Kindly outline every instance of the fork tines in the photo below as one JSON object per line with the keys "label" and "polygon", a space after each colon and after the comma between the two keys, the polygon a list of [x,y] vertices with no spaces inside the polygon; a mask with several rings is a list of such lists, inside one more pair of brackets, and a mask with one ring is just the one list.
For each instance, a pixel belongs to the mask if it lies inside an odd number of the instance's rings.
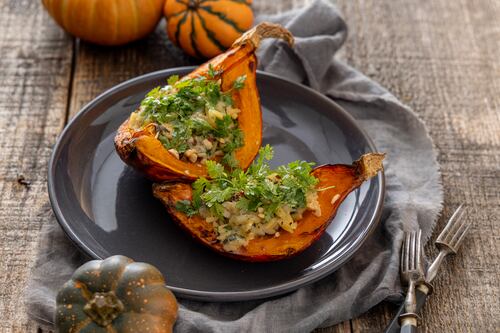
{"label": "fork tines", "polygon": [[436,244],[448,247],[451,252],[456,253],[461,243],[471,224],[464,218],[465,212],[463,205],[460,205],[454,213],[450,219],[446,226],[436,240]]}
{"label": "fork tines", "polygon": [[417,316],[416,312],[417,308],[415,293],[415,287],[424,281],[423,254],[421,239],[421,229],[417,230],[419,231],[405,232],[404,243],[403,243],[401,263],[401,272],[402,282],[408,285],[408,291],[405,300],[405,314],[400,315],[400,320],[409,317],[416,318]]}
{"label": "fork tines", "polygon": [[415,274],[417,270],[423,271],[422,260],[421,230],[416,231],[405,232],[405,236],[402,254],[402,265],[401,269],[404,274]]}

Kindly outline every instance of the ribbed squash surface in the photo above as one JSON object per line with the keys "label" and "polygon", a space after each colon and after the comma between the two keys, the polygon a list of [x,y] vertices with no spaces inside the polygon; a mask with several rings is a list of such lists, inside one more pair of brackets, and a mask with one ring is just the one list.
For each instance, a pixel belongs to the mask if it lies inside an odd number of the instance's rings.
{"label": "ribbed squash surface", "polygon": [[211,58],[223,52],[231,46],[234,41],[250,28],[253,22],[253,13],[250,6],[253,1],[229,0],[167,0],[165,4],[164,11],[167,21],[167,32],[170,40],[181,48],[187,53],[192,56],[200,58]]}

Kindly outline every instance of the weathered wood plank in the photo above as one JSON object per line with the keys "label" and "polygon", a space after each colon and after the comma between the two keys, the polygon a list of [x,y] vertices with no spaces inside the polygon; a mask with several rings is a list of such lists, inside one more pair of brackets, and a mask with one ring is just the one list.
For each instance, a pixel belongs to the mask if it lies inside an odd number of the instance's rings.
{"label": "weathered wood plank", "polygon": [[337,325],[325,328],[322,328],[314,330],[314,333],[350,333],[351,331],[351,325],[350,321],[346,321]]}
{"label": "weathered wood plank", "polygon": [[28,321],[23,304],[23,295],[30,267],[34,260],[40,226],[53,218],[46,192],[46,176],[48,159],[57,135],[62,130],[67,103],[72,51],[72,39],[57,29],[41,8],[41,1],[0,0],[0,148],[0,261],[0,332],[21,332],[36,331],[36,327]]}
{"label": "weathered wood plank", "polygon": [[382,303],[369,311],[358,318],[352,319],[351,322],[352,333],[377,332],[382,332],[388,324],[392,318],[392,314],[396,311],[395,305],[390,304],[386,303]]}
{"label": "weathered wood plank", "polygon": [[[498,331],[500,324],[496,311],[499,307],[499,236],[498,217],[500,213],[499,197],[500,173],[500,97],[498,93],[500,85],[500,32],[498,22],[500,15],[500,3],[496,1],[378,1],[361,1],[339,0],[338,3],[350,27],[350,35],[343,53],[346,61],[381,83],[416,110],[428,126],[439,153],[445,191],[445,211],[437,226],[434,238],[443,226],[452,209],[462,202],[469,205],[469,218],[475,223],[459,255],[448,262],[435,282],[436,291],[423,312],[423,329],[430,332],[445,330],[451,332],[467,331],[486,332]],[[385,325],[395,307],[389,312],[382,306],[352,321],[354,332],[371,332]],[[427,248],[435,253],[432,245]],[[376,325],[377,319],[384,325]]]}

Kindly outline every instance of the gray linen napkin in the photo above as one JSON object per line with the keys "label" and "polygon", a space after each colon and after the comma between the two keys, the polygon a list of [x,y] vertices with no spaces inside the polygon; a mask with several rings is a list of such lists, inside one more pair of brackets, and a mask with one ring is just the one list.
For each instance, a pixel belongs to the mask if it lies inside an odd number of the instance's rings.
{"label": "gray linen napkin", "polygon": [[[357,316],[383,300],[401,300],[398,269],[399,263],[399,251],[403,230],[421,227],[425,238],[429,237],[441,207],[443,197],[439,171],[432,143],[424,125],[410,109],[402,104],[385,89],[350,67],[334,59],[335,54],[346,38],[348,28],[335,7],[323,1],[316,1],[299,10],[273,16],[259,17],[259,21],[266,20],[282,23],[296,36],[296,45],[293,51],[280,43],[270,42],[263,45],[260,54],[260,68],[264,70],[308,85],[335,100],[354,116],[374,141],[379,151],[387,153],[386,172],[387,191],[381,222],[375,232],[351,260],[336,272],[314,284],[300,289],[283,297],[265,301],[229,303],[204,303],[181,299],[179,315],[175,328],[177,332],[307,332],[317,327],[328,326]],[[49,326],[54,312],[56,291],[70,276],[73,270],[84,261],[56,224],[49,224],[44,229],[39,255],[33,271],[27,294],[28,313],[43,325]]]}

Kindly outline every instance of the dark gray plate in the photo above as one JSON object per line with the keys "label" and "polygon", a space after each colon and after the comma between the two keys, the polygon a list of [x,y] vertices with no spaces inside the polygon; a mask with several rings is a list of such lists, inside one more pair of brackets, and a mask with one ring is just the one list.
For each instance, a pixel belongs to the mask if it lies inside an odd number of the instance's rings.
{"label": "dark gray plate", "polygon": [[[125,82],[107,91],[85,106],[63,131],[54,149],[49,167],[48,188],[53,209],[61,226],[74,243],[92,258],[104,258],[111,255],[120,254],[155,265],[165,274],[168,285],[179,297],[208,301],[231,301],[264,298],[289,292],[319,279],[332,272],[349,259],[360,246],[378,222],[384,194],[384,178],[382,174],[367,182],[345,200],[327,231],[319,240],[303,253],[293,258],[271,263],[245,263],[223,257],[198,244],[171,222],[169,216],[151,192],[151,183],[122,162],[114,151],[113,139],[117,128],[139,104],[146,92],[156,86],[165,84],[168,75],[188,73],[191,68],[178,68],[151,73]],[[269,74],[257,73],[264,120],[264,142],[273,145],[275,149],[273,164],[278,165],[299,159],[320,163],[350,163],[364,153],[376,150],[370,140],[349,115],[335,103],[310,89]]]}

